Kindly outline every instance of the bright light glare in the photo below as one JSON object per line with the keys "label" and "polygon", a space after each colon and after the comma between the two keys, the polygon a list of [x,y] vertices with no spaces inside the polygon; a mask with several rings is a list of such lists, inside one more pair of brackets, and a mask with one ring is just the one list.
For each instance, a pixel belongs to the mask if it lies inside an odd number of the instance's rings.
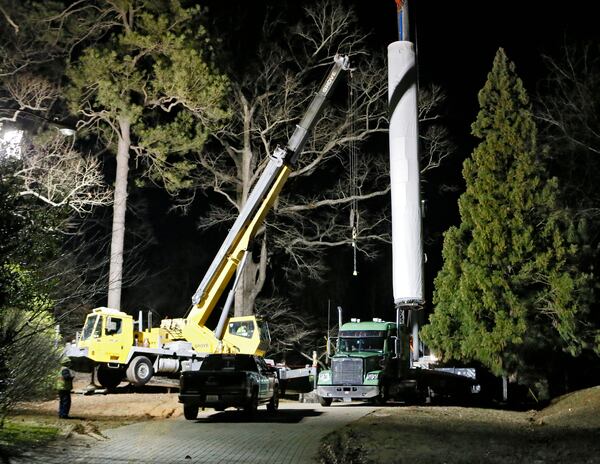
{"label": "bright light glare", "polygon": [[21,158],[21,141],[23,137],[23,131],[15,129],[10,129],[4,131],[0,130],[0,158]]}
{"label": "bright light glare", "polygon": [[58,129],[61,134],[65,136],[74,136],[76,132],[76,130],[71,128],[63,127],[58,128]]}
{"label": "bright light glare", "polygon": [[3,137],[2,138],[3,142],[8,143],[13,145],[17,145],[20,144],[23,135],[23,131],[21,130],[8,130],[3,133]]}

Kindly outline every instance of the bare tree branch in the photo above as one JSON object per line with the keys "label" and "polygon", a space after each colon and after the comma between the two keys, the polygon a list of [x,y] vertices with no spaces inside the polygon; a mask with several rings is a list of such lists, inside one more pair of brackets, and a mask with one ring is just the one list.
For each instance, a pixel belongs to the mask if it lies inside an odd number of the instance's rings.
{"label": "bare tree branch", "polygon": [[536,115],[538,119],[554,130],[545,134],[552,141],[562,145],[566,142],[580,149],[587,150],[596,155],[600,154],[600,119],[597,108],[597,93],[600,88],[600,80],[598,76],[599,60],[596,52],[588,45],[581,50],[565,47],[562,59],[557,60],[550,57],[544,57],[549,70],[549,78],[543,83],[546,90],[545,95],[539,99],[540,110]]}
{"label": "bare tree branch", "polygon": [[0,6],[0,11],[9,25],[13,28],[16,34],[20,33],[19,32],[19,27],[12,19],[2,6]]}
{"label": "bare tree branch", "polygon": [[112,201],[112,192],[105,184],[100,162],[96,158],[83,156],[73,148],[72,142],[67,141],[64,137],[57,135],[49,140],[33,141],[22,153],[23,166],[12,174],[20,180],[22,187],[18,195],[25,196],[33,196],[53,207],[67,207],[79,214],[89,213],[94,207],[110,205]]}

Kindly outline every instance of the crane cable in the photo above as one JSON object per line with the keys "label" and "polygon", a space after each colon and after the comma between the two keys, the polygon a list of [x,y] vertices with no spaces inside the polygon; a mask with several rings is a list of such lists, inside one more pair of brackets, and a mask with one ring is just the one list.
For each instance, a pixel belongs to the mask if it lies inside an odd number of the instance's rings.
{"label": "crane cable", "polygon": [[356,105],[352,79],[353,75],[351,69],[349,75],[348,98],[349,102],[348,107],[350,112],[349,133],[350,138],[349,151],[349,164],[350,170],[349,177],[351,202],[350,217],[351,236],[353,251],[353,276],[358,276],[357,265],[357,250],[358,228],[359,219],[358,206],[358,195],[359,191],[357,179],[357,153],[356,144],[354,136],[355,129]]}

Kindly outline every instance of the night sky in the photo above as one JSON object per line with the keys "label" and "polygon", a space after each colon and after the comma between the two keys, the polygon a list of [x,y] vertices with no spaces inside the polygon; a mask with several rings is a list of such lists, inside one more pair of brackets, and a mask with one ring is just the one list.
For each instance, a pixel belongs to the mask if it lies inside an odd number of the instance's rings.
{"label": "night sky", "polygon": [[[571,2],[567,8],[564,2],[529,0],[509,3],[482,1],[444,2],[436,0],[415,0],[412,5],[412,32],[416,32],[419,83],[423,86],[432,83],[440,85],[447,95],[443,122],[449,129],[457,150],[453,157],[424,181],[424,197],[429,205],[424,229],[433,243],[427,246],[426,288],[431,291],[433,279],[440,265],[441,233],[459,220],[456,203],[462,187],[461,170],[463,161],[471,152],[477,141],[470,136],[470,125],[478,114],[477,93],[484,83],[498,46],[503,48],[514,63],[531,97],[544,73],[542,55],[559,56],[562,45],[585,41],[598,42],[599,34],[593,2]],[[199,240],[200,234],[194,227],[194,215],[201,214],[201,207],[186,217],[180,217],[167,211],[168,205],[157,195],[147,199],[153,204],[151,222],[164,225],[155,229],[157,243],[149,250],[148,262],[155,275],[133,289],[126,291],[126,307],[139,306],[140,301],[155,309],[175,315],[188,305],[191,295],[201,279],[203,271],[217,249],[222,232],[213,231],[208,239]],[[329,298],[332,309],[339,304],[347,309],[347,316],[392,318],[394,313],[391,289],[391,256],[385,255],[373,263],[360,263],[358,278],[352,276],[351,253],[334,261],[332,276],[324,286],[313,289],[297,301],[302,305],[316,305],[325,313]],[[374,53],[386,53],[387,44],[397,39],[396,8],[393,0],[344,0],[345,5],[353,6],[360,24],[371,33],[369,40]],[[283,6],[287,3],[275,1],[213,1],[204,2],[220,29],[228,28],[250,40],[253,28],[258,27],[266,6]],[[305,2],[290,3],[289,14],[296,14]],[[459,190],[451,192],[441,189],[441,185],[455,185]],[[215,242],[214,251],[206,246],[211,240]],[[156,288],[165,288],[157,297]]]}
{"label": "night sky", "polygon": [[[522,79],[531,98],[535,96],[538,84],[545,74],[544,55],[559,57],[564,44],[599,42],[600,36],[594,2],[571,2],[567,7],[565,2],[531,0],[516,2],[466,1],[452,2],[413,0],[412,5],[412,41],[416,37],[419,83],[422,87],[434,83],[442,87],[448,97],[443,109],[444,121],[458,150],[440,168],[423,179],[423,194],[427,204],[427,215],[424,221],[424,230],[430,243],[425,249],[428,256],[425,284],[430,302],[433,279],[441,264],[441,233],[459,221],[457,202],[463,186],[461,173],[463,160],[469,156],[478,141],[470,135],[470,127],[478,112],[477,93],[484,84],[498,47],[504,48],[509,58],[515,62],[517,72]],[[374,50],[386,48],[389,43],[397,39],[395,1],[368,1],[354,0],[353,4],[362,24],[373,32],[372,43]],[[388,318],[392,316],[391,299],[382,304],[382,311]],[[446,185],[458,186],[458,190],[454,192],[441,188]]]}

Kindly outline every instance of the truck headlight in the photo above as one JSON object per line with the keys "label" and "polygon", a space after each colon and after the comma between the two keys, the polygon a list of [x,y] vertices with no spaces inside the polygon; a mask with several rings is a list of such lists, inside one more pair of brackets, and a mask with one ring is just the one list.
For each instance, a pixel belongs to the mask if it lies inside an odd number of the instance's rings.
{"label": "truck headlight", "polygon": [[379,373],[368,373],[366,377],[366,380],[377,380],[379,376]]}
{"label": "truck headlight", "polygon": [[323,381],[325,382],[330,380],[331,378],[331,372],[329,371],[321,371],[319,374],[319,380]]}

